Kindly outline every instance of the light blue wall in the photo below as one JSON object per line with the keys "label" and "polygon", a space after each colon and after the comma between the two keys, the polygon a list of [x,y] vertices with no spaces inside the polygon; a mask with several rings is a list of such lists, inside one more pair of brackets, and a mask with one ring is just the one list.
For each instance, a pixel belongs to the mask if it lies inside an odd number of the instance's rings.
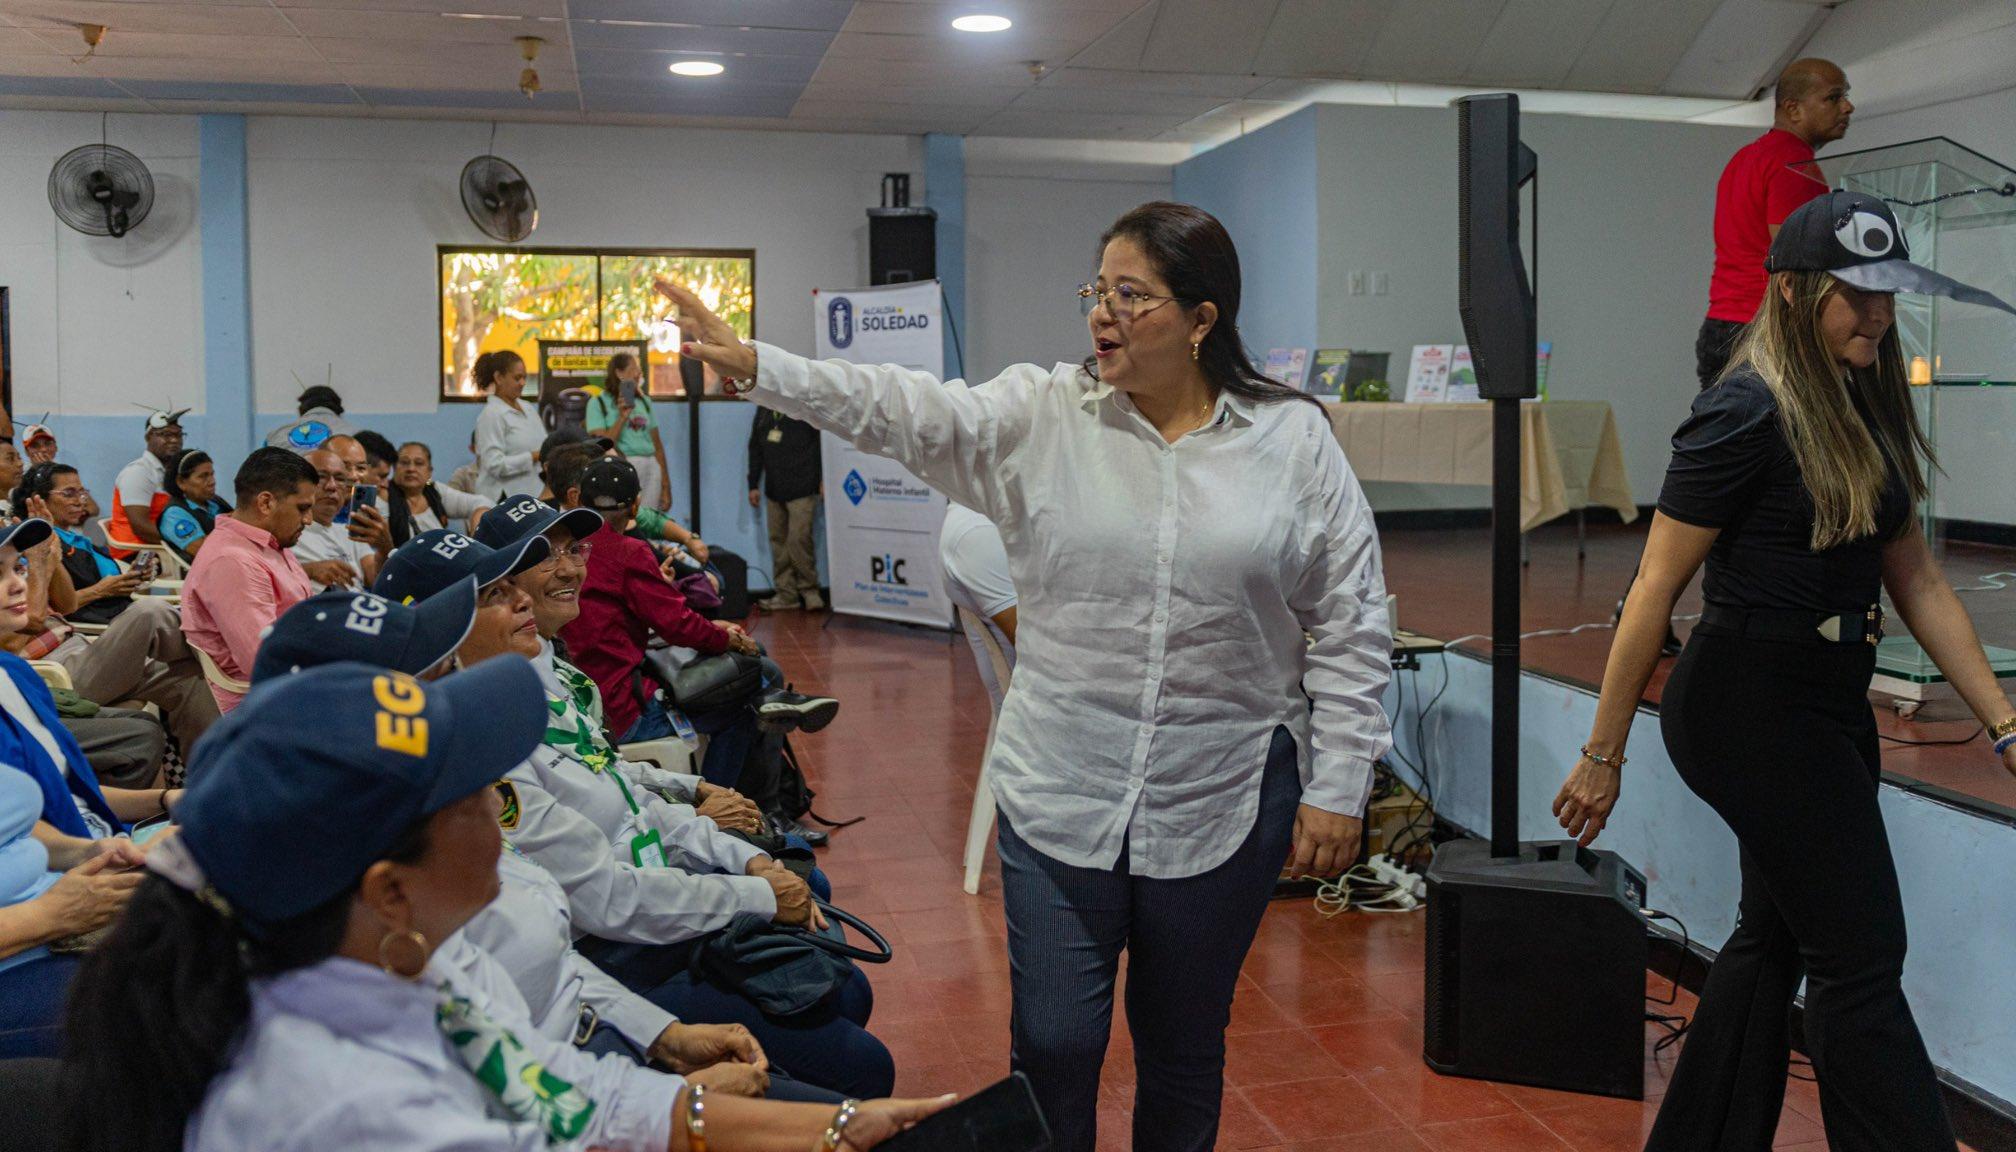
{"label": "light blue wall", "polygon": [[1243,298],[1238,322],[1246,345],[1260,358],[1272,347],[1315,347],[1317,340],[1319,235],[1318,231],[1317,118],[1314,106],[1176,165],[1172,188],[1174,199],[1204,208],[1224,223],[1239,251]]}
{"label": "light blue wall", "polygon": [[933,133],[924,137],[925,204],[937,212],[935,231],[935,265],[945,299],[945,311],[950,322],[944,334],[944,361],[946,378],[965,377],[970,371],[961,360],[966,338],[966,195],[967,187],[964,137]]}
{"label": "light blue wall", "polygon": [[[2003,1100],[2016,1100],[2016,982],[2010,981],[2010,940],[2016,912],[2016,828],[1886,784],[1881,800],[1898,867],[1912,948],[1906,967],[1905,986],[1933,1059],[1940,1068]],[[1697,942],[1719,949],[1733,929],[1739,886],[1735,840],[1718,817],[1683,785],[1662,745],[1656,716],[1641,712],[1626,751],[1631,761],[1622,798],[1598,846],[1616,851],[1648,877],[1648,905],[1680,916]],[[1402,673],[1387,696],[1401,755],[1419,765],[1424,746],[1439,814],[1468,830],[1489,829],[1489,665],[1484,660],[1461,655],[1425,658],[1420,673]],[[1530,674],[1522,678],[1521,716],[1520,833],[1527,839],[1560,839],[1548,807],[1592,726],[1597,696],[1586,690]],[[1446,671],[1448,688],[1415,735],[1422,709],[1443,687]]]}
{"label": "light blue wall", "polygon": [[241,459],[254,444],[249,419],[254,409],[251,370],[251,329],[247,219],[246,117],[218,114],[199,117],[199,207],[202,281],[206,440],[214,453],[231,460]]}

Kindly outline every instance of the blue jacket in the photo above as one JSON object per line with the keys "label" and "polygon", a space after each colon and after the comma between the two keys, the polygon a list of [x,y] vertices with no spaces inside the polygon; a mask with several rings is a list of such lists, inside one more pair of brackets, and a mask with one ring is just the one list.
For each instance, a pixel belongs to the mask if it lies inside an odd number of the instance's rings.
{"label": "blue jacket", "polygon": [[92,835],[72,796],[79,798],[113,829],[124,830],[126,826],[113,814],[80,747],[62,723],[53,698],[44,681],[27,662],[11,654],[0,652],[0,668],[24,697],[40,723],[49,731],[65,758],[68,771],[52,761],[45,748],[17,716],[0,709],[0,763],[17,767],[38,782],[43,798],[41,819],[68,835],[87,838]]}

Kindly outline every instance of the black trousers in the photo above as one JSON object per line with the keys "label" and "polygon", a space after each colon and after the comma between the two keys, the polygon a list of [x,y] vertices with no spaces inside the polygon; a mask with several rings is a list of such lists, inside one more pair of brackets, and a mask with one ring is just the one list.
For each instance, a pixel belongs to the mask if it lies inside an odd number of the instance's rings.
{"label": "black trousers", "polygon": [[1747,326],[1745,323],[1706,318],[1699,329],[1695,346],[1697,361],[1697,380],[1704,390],[1717,380],[1731,357],[1736,342]]}
{"label": "black trousers", "polygon": [[1662,736],[1683,780],[1732,828],[1740,845],[1742,886],[1738,925],[1714,964],[1645,1152],[1769,1152],[1779,1119],[1789,1062],[1789,1012],[1802,978],[1807,982],[1804,1033],[1817,1078],[1828,1144],[1837,1152],[1953,1152],[1956,1142],[1929,1057],[1900,985],[1907,937],[1898,881],[1879,805],[1879,742],[1866,692],[1874,664],[1873,647],[1752,641],[1696,629],[1669,682],[1661,709]]}

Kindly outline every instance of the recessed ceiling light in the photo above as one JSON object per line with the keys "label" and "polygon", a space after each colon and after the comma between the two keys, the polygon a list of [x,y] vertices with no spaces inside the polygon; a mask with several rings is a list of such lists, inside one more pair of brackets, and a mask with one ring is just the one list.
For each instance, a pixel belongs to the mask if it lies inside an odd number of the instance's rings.
{"label": "recessed ceiling light", "polygon": [[1005,17],[994,15],[967,15],[952,20],[952,26],[957,30],[968,32],[985,33],[1006,31],[1012,27],[1012,21]]}
{"label": "recessed ceiling light", "polygon": [[708,77],[720,75],[726,70],[719,62],[695,60],[673,62],[668,69],[674,74],[687,77]]}

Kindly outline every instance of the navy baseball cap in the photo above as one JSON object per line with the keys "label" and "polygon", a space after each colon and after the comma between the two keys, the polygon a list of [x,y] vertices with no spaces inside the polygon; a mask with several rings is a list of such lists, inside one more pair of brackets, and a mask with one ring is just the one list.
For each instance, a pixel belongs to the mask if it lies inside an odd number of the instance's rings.
{"label": "navy baseball cap", "polygon": [[551,547],[543,536],[533,534],[508,547],[496,550],[449,529],[434,529],[416,536],[390,554],[372,589],[378,595],[406,604],[421,602],[473,575],[480,590],[546,560]]}
{"label": "navy baseball cap", "polygon": [[562,512],[528,495],[509,496],[482,516],[475,533],[476,541],[496,549],[506,549],[529,536],[540,535],[557,525],[565,529],[576,539],[582,539],[600,530],[604,522],[598,514],[587,508],[577,508]]}
{"label": "navy baseball cap", "polygon": [[581,506],[599,511],[620,511],[628,508],[641,492],[641,483],[635,466],[625,459],[617,457],[607,457],[591,462],[582,473],[579,484]]}
{"label": "navy baseball cap", "polygon": [[1905,236],[1889,206],[1879,198],[1847,190],[1834,190],[1799,207],[1786,219],[1772,243],[1765,264],[1766,271],[1823,271],[1852,286],[1869,292],[1931,294],[2015,313],[2016,307],[1985,291],[1960,282],[1910,261]]}
{"label": "navy baseball cap", "polygon": [[25,551],[44,542],[53,535],[54,529],[49,521],[39,518],[28,518],[0,528],[0,547],[12,546],[18,551]]}
{"label": "navy baseball cap", "polygon": [[334,664],[279,678],[255,689],[199,742],[189,764],[190,787],[177,808],[181,845],[241,922],[255,929],[295,919],[346,893],[418,822],[491,785],[528,757],[543,738],[547,714],[541,680],[529,660],[493,659],[425,685],[399,672],[357,663]]}
{"label": "navy baseball cap", "polygon": [[473,626],[479,594],[474,575],[409,607],[370,592],[332,588],[293,606],[267,629],[256,654],[251,680],[254,685],[330,663],[356,661],[419,677],[454,654]]}

